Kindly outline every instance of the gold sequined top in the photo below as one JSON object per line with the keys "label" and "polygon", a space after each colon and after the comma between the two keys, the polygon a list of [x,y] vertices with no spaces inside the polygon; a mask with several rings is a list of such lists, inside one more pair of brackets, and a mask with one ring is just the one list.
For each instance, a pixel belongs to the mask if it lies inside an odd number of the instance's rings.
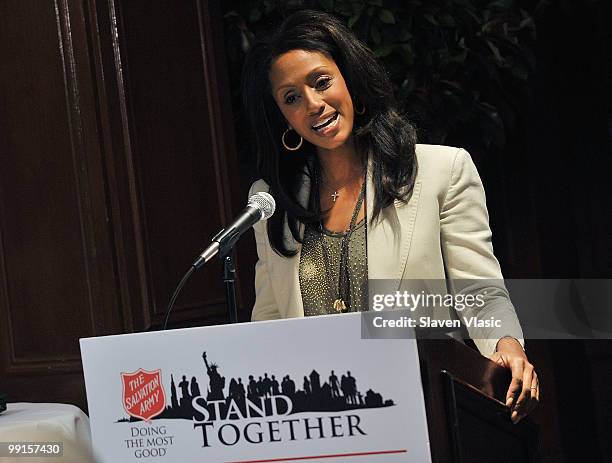
{"label": "gold sequined top", "polygon": [[[328,231],[324,229],[322,234],[316,225],[306,225],[304,233],[299,268],[299,279],[305,316],[320,315],[338,313],[333,309],[334,302],[338,297],[338,286],[341,244],[344,233]],[[348,241],[348,270],[350,285],[351,304],[350,312],[368,311],[368,280],[366,246],[366,233],[365,218],[356,226]],[[325,240],[325,244],[329,255],[330,269],[327,269],[322,246],[321,237]]]}

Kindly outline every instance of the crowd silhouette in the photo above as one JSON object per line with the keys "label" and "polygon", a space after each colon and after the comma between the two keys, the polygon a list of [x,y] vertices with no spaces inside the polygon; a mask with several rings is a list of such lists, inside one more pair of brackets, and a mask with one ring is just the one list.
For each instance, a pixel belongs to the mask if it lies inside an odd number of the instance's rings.
{"label": "crowd silhouette", "polygon": [[[292,413],[312,411],[340,411],[361,408],[375,408],[395,405],[392,400],[383,400],[382,395],[369,388],[364,396],[358,389],[356,378],[348,371],[339,377],[332,369],[327,381],[322,384],[320,375],[314,368],[309,375],[303,377],[302,389],[297,389],[295,381],[288,375],[283,376],[280,383],[274,374],[270,375],[266,372],[261,376],[249,375],[246,385],[240,377],[230,379],[226,396],[224,391],[226,380],[219,371],[219,365],[209,364],[205,351],[202,355],[208,378],[208,385],[204,395],[195,376],[188,380],[184,374],[178,384],[180,399],[178,395],[174,375],[171,375],[170,392],[170,402],[162,413],[153,419],[168,418],[201,419],[201,414],[195,410],[192,403],[194,398],[198,398],[198,404],[206,408],[214,419],[214,409],[210,401],[224,401],[218,409],[224,417],[232,401],[244,417],[247,410],[246,400],[258,405],[264,404],[262,408],[266,414],[272,409],[269,405],[273,398],[280,395],[288,397],[292,403]],[[235,414],[228,419],[240,419],[239,415]],[[138,418],[130,417],[129,421],[138,421]],[[279,409],[279,414],[288,411]]]}

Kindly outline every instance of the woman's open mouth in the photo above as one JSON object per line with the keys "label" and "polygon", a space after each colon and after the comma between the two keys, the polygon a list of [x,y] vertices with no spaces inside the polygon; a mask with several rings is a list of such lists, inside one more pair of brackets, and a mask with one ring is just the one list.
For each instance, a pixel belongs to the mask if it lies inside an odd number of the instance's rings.
{"label": "woman's open mouth", "polygon": [[312,127],[313,130],[320,133],[325,131],[326,128],[334,126],[339,117],[339,113],[335,112],[334,114],[329,117],[321,123]]}

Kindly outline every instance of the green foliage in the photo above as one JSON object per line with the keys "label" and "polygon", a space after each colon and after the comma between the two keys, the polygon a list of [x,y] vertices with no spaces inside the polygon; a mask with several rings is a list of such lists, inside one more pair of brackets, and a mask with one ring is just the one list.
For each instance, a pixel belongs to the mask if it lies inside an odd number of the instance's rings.
{"label": "green foliage", "polygon": [[[264,32],[297,8],[315,8],[332,13],[345,22],[352,31],[374,51],[386,68],[393,83],[399,108],[420,128],[420,140],[432,143],[445,143],[450,139],[468,143],[470,137],[484,147],[503,148],[507,133],[511,131],[528,89],[527,81],[535,66],[532,49],[535,37],[535,22],[532,14],[518,7],[513,0],[301,0],[286,1],[264,0],[239,0],[225,3],[227,52],[232,68],[238,73],[245,52],[256,36]],[[543,10],[540,3],[535,9]]]}

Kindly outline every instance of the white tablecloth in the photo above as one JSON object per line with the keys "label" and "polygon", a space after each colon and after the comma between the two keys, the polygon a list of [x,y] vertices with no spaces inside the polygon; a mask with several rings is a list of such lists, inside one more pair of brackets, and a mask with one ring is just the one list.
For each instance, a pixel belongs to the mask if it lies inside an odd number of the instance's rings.
{"label": "white tablecloth", "polygon": [[56,462],[83,463],[92,462],[91,453],[91,437],[88,417],[79,408],[72,405],[52,403],[9,403],[5,412],[0,415],[0,442],[9,442],[13,441],[24,442],[64,442],[64,456],[60,458],[0,457],[0,463],[14,462],[19,463],[52,463]]}

